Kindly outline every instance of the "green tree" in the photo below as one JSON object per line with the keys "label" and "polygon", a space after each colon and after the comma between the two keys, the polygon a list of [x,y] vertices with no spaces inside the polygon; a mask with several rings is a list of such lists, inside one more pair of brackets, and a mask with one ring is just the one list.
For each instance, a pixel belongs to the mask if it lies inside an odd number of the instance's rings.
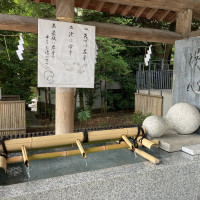
{"label": "green tree", "polygon": [[[24,45],[23,59],[24,60],[20,61],[16,53],[17,48],[19,39],[18,32],[6,31],[0,31],[0,52],[1,56],[0,63],[0,83],[2,88],[3,94],[12,95],[16,94],[20,95],[20,97],[28,102],[32,97],[32,92],[31,87],[37,86],[37,35],[30,33],[23,33]],[[46,18],[55,17],[55,8],[49,4],[43,4],[45,3],[38,4],[29,0],[2,0],[0,3],[0,11],[1,13],[17,15],[21,15],[33,17],[39,17]],[[5,37],[2,35],[10,35],[9,37]]]}

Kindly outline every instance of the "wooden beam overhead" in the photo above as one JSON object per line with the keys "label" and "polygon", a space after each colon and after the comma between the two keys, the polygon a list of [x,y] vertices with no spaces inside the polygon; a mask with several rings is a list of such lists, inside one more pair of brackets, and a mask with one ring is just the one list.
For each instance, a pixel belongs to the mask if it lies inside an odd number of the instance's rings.
{"label": "wooden beam overhead", "polygon": [[139,7],[135,13],[134,16],[138,18],[139,18],[146,8],[147,7]]}
{"label": "wooden beam overhead", "polygon": [[101,12],[102,9],[105,3],[106,2],[99,2],[96,7],[96,11]]}
{"label": "wooden beam overhead", "polygon": [[166,31],[157,29],[143,28],[139,28],[128,26],[118,25],[105,23],[91,22],[84,22],[84,24],[96,26],[96,34],[97,36],[106,37],[116,38],[129,40],[138,41],[154,42],[174,44],[176,39],[177,40],[182,39],[182,38],[181,34],[178,34],[174,32]]}
{"label": "wooden beam overhead", "polygon": [[16,31],[23,32],[28,32],[37,33],[38,31],[38,20],[37,18],[33,18],[24,16],[11,15],[5,14],[1,14],[0,12],[0,30]]}
{"label": "wooden beam overhead", "polygon": [[161,9],[174,11],[178,11],[188,8],[194,9],[195,5],[200,5],[200,2],[197,0],[175,0],[177,1],[171,0],[135,0],[99,0],[100,1],[125,5],[135,6],[142,7],[146,7],[150,8]]}
{"label": "wooden beam overhead", "polygon": [[115,14],[115,13],[119,6],[119,4],[115,4],[111,7],[110,12],[110,14]]}
{"label": "wooden beam overhead", "polygon": [[127,15],[129,13],[133,6],[126,6],[124,10],[122,11],[122,15]]}
{"label": "wooden beam overhead", "polygon": [[56,5],[56,0],[51,0],[51,5]]}
{"label": "wooden beam overhead", "polygon": [[189,35],[191,31],[192,15],[193,11],[190,9],[187,9],[183,10],[177,13],[176,24],[176,31],[177,33],[181,33],[184,39],[185,38],[189,37]]}
{"label": "wooden beam overhead", "polygon": [[82,6],[83,9],[87,9],[90,2],[90,0],[84,0]]}
{"label": "wooden beam overhead", "polygon": [[[182,35],[178,33],[167,31],[155,29],[145,28],[137,28],[129,26],[118,25],[105,23],[91,22],[84,22],[80,24],[85,24],[89,25],[96,26],[96,36],[104,37],[108,37],[122,39],[137,41],[156,42],[161,43],[165,43],[174,44],[176,39],[177,40],[182,39]],[[5,14],[0,14],[0,30],[6,30],[24,32],[28,32],[37,33],[38,29],[38,20],[37,18],[33,18],[22,16],[9,15]]]}
{"label": "wooden beam overhead", "polygon": [[193,14],[193,16],[195,19],[200,21],[200,12],[198,12],[194,11]]}
{"label": "wooden beam overhead", "polygon": [[165,10],[167,11],[163,12],[162,13],[158,18],[159,21],[162,21],[166,18],[164,17],[168,17],[167,16],[170,12],[170,10]]}
{"label": "wooden beam overhead", "polygon": [[175,12],[174,15],[173,13],[169,21],[171,23],[172,23],[176,21],[177,15]]}
{"label": "wooden beam overhead", "polygon": [[146,17],[147,19],[151,19],[158,10],[159,9],[152,9],[147,13]]}
{"label": "wooden beam overhead", "polygon": [[190,32],[189,37],[195,37],[200,36],[200,30],[198,30]]}

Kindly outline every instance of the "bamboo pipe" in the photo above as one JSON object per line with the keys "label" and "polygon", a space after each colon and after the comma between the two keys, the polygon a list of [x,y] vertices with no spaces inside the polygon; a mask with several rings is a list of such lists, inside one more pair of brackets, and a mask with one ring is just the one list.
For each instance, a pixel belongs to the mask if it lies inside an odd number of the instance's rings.
{"label": "bamboo pipe", "polygon": [[125,142],[131,149],[132,150],[133,150],[134,152],[135,148],[128,138],[124,135],[122,135],[122,138]]}
{"label": "bamboo pipe", "polygon": [[124,135],[122,135],[123,140],[126,142],[126,143],[131,149],[132,150],[139,155],[148,160],[154,163],[155,164],[159,164],[160,160],[143,151],[137,148],[135,148],[128,138]]}
{"label": "bamboo pipe", "polygon": [[159,142],[158,140],[154,140],[154,142],[149,140],[145,138],[141,139],[143,138],[140,136],[137,138],[137,142],[139,146],[143,146],[142,145],[148,148],[149,149],[151,149],[152,146],[156,146]]}
{"label": "bamboo pipe", "polygon": [[146,159],[150,161],[155,164],[159,164],[160,162],[160,160],[149,154],[137,148],[135,148],[135,153],[136,153]]}
{"label": "bamboo pipe", "polygon": [[83,158],[86,159],[87,157],[87,156],[84,150],[80,141],[78,140],[76,140],[76,143],[78,147]]}
{"label": "bamboo pipe", "polygon": [[[76,143],[77,138],[80,142],[83,142],[84,138],[84,136],[83,132],[79,132],[77,133],[73,133],[58,135],[49,136],[37,137],[24,138],[20,139],[5,140],[5,145],[8,152],[12,152],[21,151],[21,146],[23,145],[25,146],[27,150],[35,149],[48,148],[59,147],[69,145],[67,144],[72,144]],[[124,135],[128,137],[135,137],[137,134],[138,130],[137,126],[132,128],[128,128],[118,129],[107,130],[93,131],[88,132],[88,141],[91,142],[100,141],[105,140],[120,139],[122,135]],[[2,151],[2,147],[0,144],[0,151]]]}
{"label": "bamboo pipe", "polygon": [[29,166],[28,155],[27,154],[26,147],[23,145],[22,144],[21,151],[22,149],[22,154],[24,163],[28,168]]}
{"label": "bamboo pipe", "polygon": [[0,168],[3,168],[6,173],[7,167],[7,160],[4,156],[0,156]]}
{"label": "bamboo pipe", "polygon": [[155,144],[155,147],[158,147],[159,143],[159,140],[155,139],[151,140],[149,140]]}
{"label": "bamboo pipe", "polygon": [[[59,152],[55,152],[39,154],[29,155],[29,161],[33,160],[48,159],[50,158],[65,157],[79,155],[80,155],[80,151],[78,149],[76,150],[65,151]],[[99,152],[104,151],[114,150],[127,148],[129,147],[124,141],[123,143],[117,144],[108,145],[104,146],[93,147],[85,149],[85,152],[86,154]],[[19,156],[15,157],[11,157],[7,159],[7,163],[9,164],[14,163],[21,162],[23,161],[23,157],[22,156]]]}
{"label": "bamboo pipe", "polygon": [[[73,150],[69,151],[57,152],[38,154],[30,155],[29,157],[29,161],[33,160],[48,159],[50,158],[65,157],[79,155],[80,155],[80,151],[78,150]],[[115,144],[104,146],[94,147],[85,149],[85,152],[86,154],[99,152],[104,151],[114,150],[128,148],[129,146],[124,142],[119,143],[121,144]],[[160,163],[158,162],[159,160],[148,154],[138,149],[135,149],[135,152],[139,155],[140,155],[146,159],[156,164]],[[14,163],[23,162],[23,156],[19,156],[15,157],[11,157],[7,159],[7,163],[10,164]]]}

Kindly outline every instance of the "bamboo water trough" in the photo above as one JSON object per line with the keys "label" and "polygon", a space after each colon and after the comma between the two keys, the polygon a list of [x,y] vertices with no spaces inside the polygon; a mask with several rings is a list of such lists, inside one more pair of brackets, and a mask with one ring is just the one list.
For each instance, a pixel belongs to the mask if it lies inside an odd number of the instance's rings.
{"label": "bamboo water trough", "polygon": [[[0,152],[2,152],[0,158],[0,168],[3,168],[6,172],[7,164],[19,162],[24,162],[27,167],[30,160],[43,159],[59,157],[64,157],[76,155],[82,155],[86,160],[87,155],[85,154],[91,153],[110,150],[128,148],[148,160],[156,164],[160,163],[159,159],[158,159],[137,148],[135,148],[133,144],[128,138],[135,138],[139,133],[138,140],[138,145],[140,146],[142,145],[148,148],[158,145],[158,140],[154,140],[150,141],[145,138],[142,138],[142,131],[138,132],[138,127],[134,127],[130,128],[126,128],[107,130],[94,131],[73,133],[58,135],[38,137],[34,137],[26,138],[19,139],[5,140],[1,146],[0,144]],[[76,144],[79,150],[75,150],[59,152],[48,153],[38,154],[28,156],[27,153],[28,150],[32,150],[50,148],[61,147],[66,146],[72,144]],[[88,148],[84,150],[81,143],[88,142],[94,142],[112,140],[116,140],[121,139],[124,141],[118,144]],[[5,154],[5,148],[8,153],[13,152],[17,152],[22,151],[22,156],[12,157],[6,158]]]}

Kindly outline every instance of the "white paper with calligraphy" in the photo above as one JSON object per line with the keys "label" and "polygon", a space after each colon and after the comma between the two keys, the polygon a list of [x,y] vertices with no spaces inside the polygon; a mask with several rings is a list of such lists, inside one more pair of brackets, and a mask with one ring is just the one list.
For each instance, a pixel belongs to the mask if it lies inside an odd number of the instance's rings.
{"label": "white paper with calligraphy", "polygon": [[94,88],[94,66],[96,62],[96,55],[95,32],[95,27],[93,26],[81,25],[72,23],[55,21],[45,20],[38,20],[38,87],[54,87],[89,88]]}

